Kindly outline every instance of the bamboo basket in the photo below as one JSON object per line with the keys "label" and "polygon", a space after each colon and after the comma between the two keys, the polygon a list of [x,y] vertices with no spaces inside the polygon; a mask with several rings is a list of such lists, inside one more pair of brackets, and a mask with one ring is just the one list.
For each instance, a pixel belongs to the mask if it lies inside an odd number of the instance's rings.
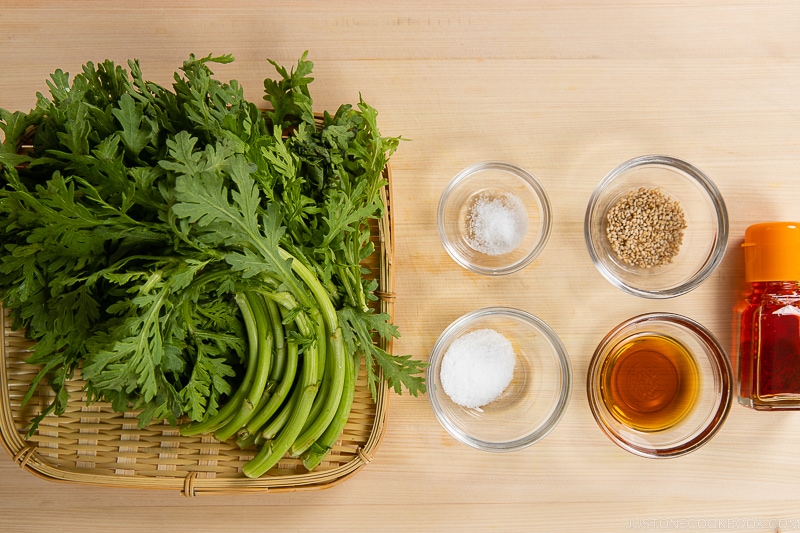
{"label": "bamboo basket", "polygon": [[[138,428],[136,413],[115,413],[109,404],[99,402],[87,405],[79,374],[69,383],[70,399],[65,414],[45,418],[29,441],[24,440],[25,426],[50,400],[53,394],[48,385],[43,384],[25,407],[21,403],[39,369],[24,362],[32,345],[23,331],[12,331],[8,309],[2,309],[3,327],[0,333],[0,439],[18,466],[47,480],[84,485],[172,490],[188,496],[320,490],[333,486],[349,478],[371,461],[384,435],[387,416],[388,389],[383,382],[374,401],[368,388],[364,364],[357,381],[352,410],[341,437],[328,456],[314,471],[308,472],[299,460],[287,456],[259,479],[249,479],[242,474],[242,466],[256,454],[255,447],[241,451],[234,442],[220,442],[212,436],[185,437],[167,423]],[[393,228],[391,202],[391,171],[388,164],[383,174],[389,183],[382,192],[385,207],[383,219],[370,221],[375,252],[363,262],[378,280],[377,305],[379,311],[393,316]],[[391,341],[380,340],[380,346],[391,353]]]}

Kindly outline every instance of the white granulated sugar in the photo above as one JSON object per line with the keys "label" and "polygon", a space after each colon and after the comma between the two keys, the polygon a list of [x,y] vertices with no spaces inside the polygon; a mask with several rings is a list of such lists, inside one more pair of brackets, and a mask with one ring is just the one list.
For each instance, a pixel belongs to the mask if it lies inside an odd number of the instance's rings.
{"label": "white granulated sugar", "polygon": [[513,251],[523,240],[528,224],[527,211],[522,201],[516,196],[510,193],[492,194],[481,193],[470,206],[466,219],[468,231],[467,243],[476,251],[490,255],[501,255]]}
{"label": "white granulated sugar", "polygon": [[511,382],[516,364],[516,356],[511,342],[500,333],[492,329],[479,329],[468,333],[456,339],[451,345],[443,357],[440,373],[442,388],[454,403],[467,408],[479,408],[490,403],[499,397]]}

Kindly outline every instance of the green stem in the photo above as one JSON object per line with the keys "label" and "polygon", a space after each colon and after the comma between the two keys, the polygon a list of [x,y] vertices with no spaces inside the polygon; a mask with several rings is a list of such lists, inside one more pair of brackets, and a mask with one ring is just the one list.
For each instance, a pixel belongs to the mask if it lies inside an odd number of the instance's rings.
{"label": "green stem", "polygon": [[236,442],[238,447],[243,450],[247,448],[256,443],[256,441],[258,434],[254,433],[255,434],[242,434],[237,437]]}
{"label": "green stem", "polygon": [[246,476],[252,478],[260,477],[280,461],[300,433],[306,420],[317,391],[317,351],[314,340],[304,353],[301,382],[297,385],[300,387],[299,397],[286,424],[281,430],[275,439],[267,442],[260,450],[253,459],[244,465],[242,469]]}
{"label": "green stem", "polygon": [[278,382],[283,374],[286,363],[286,349],[285,334],[279,309],[275,301],[269,298],[265,298],[268,314],[273,331],[274,348],[274,352],[272,369],[270,373],[270,381]]}
{"label": "green stem", "polygon": [[258,433],[261,427],[265,425],[281,406],[290,394],[296,373],[298,362],[298,344],[290,339],[287,343],[287,360],[286,371],[280,383],[265,405],[248,422],[245,427],[246,434],[254,434]]}
{"label": "green stem", "polygon": [[311,471],[319,465],[321,461],[325,458],[341,435],[348,420],[354,399],[355,385],[358,372],[358,365],[353,361],[353,357],[348,354],[345,360],[345,375],[344,392],[333,419],[319,438],[308,449],[303,456],[303,463],[307,470]]}
{"label": "green stem", "polygon": [[[236,441],[238,446],[243,449],[253,443],[252,437],[255,435],[251,434],[247,429],[246,425],[240,429],[236,435]],[[265,388],[261,398],[255,409],[255,413],[259,413],[265,407],[271,396],[276,384],[270,380]]]}
{"label": "green stem", "polygon": [[[221,441],[227,440],[246,424],[249,419],[254,415],[256,406],[264,395],[268,380],[272,355],[273,340],[272,331],[268,321],[266,305],[262,296],[256,293],[246,292],[244,295],[245,305],[248,306],[254,318],[255,337],[257,346],[256,367],[253,379],[248,392],[242,402],[239,411],[222,427],[215,432],[215,437]],[[247,338],[251,338],[249,332]]]}
{"label": "green stem", "polygon": [[302,430],[304,433],[320,414],[327,398],[330,392],[331,384],[331,376],[330,369],[326,369],[325,375],[323,376],[321,381],[317,380],[320,387],[318,393],[315,398],[307,421]]}
{"label": "green stem", "polygon": [[362,309],[365,313],[369,311],[369,306],[367,302],[365,292],[361,283],[360,270],[360,265],[358,274],[355,274],[352,268],[342,265],[338,268],[339,274],[339,279],[349,297],[350,303],[353,307]]}
{"label": "green stem", "polygon": [[[347,355],[338,321],[338,316],[328,293],[310,269],[298,261],[293,259],[292,264],[293,269],[307,285],[311,291],[319,307],[326,334],[329,336],[327,341],[323,341],[326,347],[329,343],[332,349],[326,358],[333,359],[331,365],[333,373],[328,393],[324,403],[319,403],[320,415],[314,417],[313,422],[306,428],[301,428],[301,440],[292,443],[292,455],[300,455],[316,440],[329,424],[336,411],[336,407],[341,399],[344,380],[344,359]],[[323,367],[329,365],[322,363]]]}
{"label": "green stem", "polygon": [[308,312],[313,328],[313,332],[317,341],[318,357],[318,381],[322,380],[326,372],[327,364],[326,366],[328,344],[326,330],[326,325],[317,309],[312,309]]}
{"label": "green stem", "polygon": [[243,317],[248,337],[249,348],[248,353],[248,360],[244,377],[241,384],[225,405],[213,416],[203,421],[186,424],[180,427],[180,433],[184,436],[192,436],[202,434],[211,433],[222,427],[229,419],[235,415],[246,395],[252,382],[256,368],[256,360],[258,356],[258,351],[255,328],[255,319],[248,307],[244,297],[241,293],[237,293],[235,298]]}
{"label": "green stem", "polygon": [[255,438],[259,438],[265,441],[272,440],[277,434],[287,423],[294,408],[297,403],[301,391],[300,387],[296,387],[293,391],[291,395],[278,412],[269,422],[255,434]]}
{"label": "green stem", "polygon": [[319,414],[313,418],[309,417],[312,421],[303,431],[293,444],[290,451],[291,455],[295,457],[300,456],[316,441],[320,438],[331,423],[337,413],[337,409],[345,392],[345,384],[347,377],[346,360],[351,358],[345,351],[341,329],[337,329],[330,339],[331,347],[331,355],[328,359],[329,370],[326,374],[326,379],[329,383],[329,389]]}
{"label": "green stem", "polygon": [[[327,291],[312,271],[307,266],[283,249],[279,249],[282,259],[291,259],[292,270],[303,280],[311,292],[320,308],[324,320],[331,333],[338,327],[338,319],[335,308]],[[305,307],[312,307],[310,304]]]}

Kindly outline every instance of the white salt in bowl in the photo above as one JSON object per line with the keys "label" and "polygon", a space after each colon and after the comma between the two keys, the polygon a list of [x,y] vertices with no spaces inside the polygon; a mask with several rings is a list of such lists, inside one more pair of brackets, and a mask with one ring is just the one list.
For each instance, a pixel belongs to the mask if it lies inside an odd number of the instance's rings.
{"label": "white salt in bowl", "polygon": [[[481,450],[496,452],[507,452],[525,448],[541,440],[556,427],[567,407],[572,385],[572,374],[570,361],[564,345],[554,331],[540,319],[524,311],[501,307],[491,307],[470,312],[457,319],[445,329],[433,346],[427,371],[428,398],[436,417],[447,432],[460,442]],[[485,393],[492,390],[503,377],[505,359],[494,372],[478,365],[473,366],[474,372],[470,375],[462,375],[447,387],[453,398],[446,391],[442,381],[443,363],[450,358],[481,351],[480,341],[493,341],[496,333],[507,339],[514,354],[515,362],[510,381],[494,400],[481,406],[464,406],[477,398],[486,401]],[[491,356],[506,355],[501,341],[489,350]],[[493,331],[491,335],[484,334],[485,330]],[[479,338],[470,341],[470,334]]]}
{"label": "white salt in bowl", "polygon": [[529,265],[542,251],[550,235],[552,214],[548,197],[543,187],[533,175],[518,166],[498,161],[489,161],[476,164],[461,171],[450,182],[440,198],[437,214],[437,225],[441,240],[447,252],[459,265],[473,272],[488,275],[501,275],[513,273]]}

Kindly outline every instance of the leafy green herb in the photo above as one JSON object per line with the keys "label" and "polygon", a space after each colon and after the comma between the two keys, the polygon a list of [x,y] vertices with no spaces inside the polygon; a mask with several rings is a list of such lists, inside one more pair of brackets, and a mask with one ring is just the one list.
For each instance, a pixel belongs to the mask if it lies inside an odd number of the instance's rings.
{"label": "leafy green herb", "polygon": [[240,84],[216,80],[209,66],[234,60],[231,56],[188,58],[169,89],[144,79],[138,61],[129,61],[127,70],[111,62],[89,63],[73,78],[58,69],[48,82],[50,98],[38,93],[36,107],[28,113],[0,111],[0,125],[6,137],[0,149],[0,296],[13,318],[36,342],[29,363],[43,365],[28,396],[46,377],[56,394],[52,404],[31,422],[30,433],[48,413],[63,413],[68,398],[64,385],[80,367],[90,401],[106,400],[117,410],[139,409],[141,422],[192,420],[181,428],[185,434],[215,431],[224,439],[236,434],[241,444],[260,443],[261,451],[244,470],[248,476],[260,475],[288,451],[301,456],[310,469],[319,464],[340,433],[350,408],[359,359],[364,359],[373,395],[382,376],[395,392],[425,393],[422,362],[382,351],[372,340],[399,336],[388,316],[373,311],[375,284],[360,263],[373,252],[367,220],[383,216],[383,171],[399,140],[379,136],[376,111],[362,100],[316,119],[309,89],[313,64],[303,55],[292,71],[273,63],[281,79],[264,81],[266,112],[244,98]]}

